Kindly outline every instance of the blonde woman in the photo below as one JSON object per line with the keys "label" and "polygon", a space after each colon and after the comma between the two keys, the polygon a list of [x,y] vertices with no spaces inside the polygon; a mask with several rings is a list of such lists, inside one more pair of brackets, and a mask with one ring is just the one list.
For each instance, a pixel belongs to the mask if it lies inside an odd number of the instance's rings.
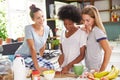
{"label": "blonde woman", "polygon": [[[104,71],[106,68],[109,62],[109,61],[111,54],[111,49],[108,42],[106,32],[101,20],[99,13],[96,7],[90,5],[90,6],[85,7],[82,11],[82,19],[85,26],[85,29],[88,34],[87,47],[85,56],[85,60],[86,66],[89,70],[93,70],[93,69],[97,71]],[[105,53],[102,53],[102,49],[103,51]]]}

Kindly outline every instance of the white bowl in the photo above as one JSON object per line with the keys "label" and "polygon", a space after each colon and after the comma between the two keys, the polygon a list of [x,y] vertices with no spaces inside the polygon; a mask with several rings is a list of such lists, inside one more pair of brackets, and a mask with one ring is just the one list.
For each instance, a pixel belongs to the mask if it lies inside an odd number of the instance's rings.
{"label": "white bowl", "polygon": [[47,70],[43,72],[44,78],[47,80],[53,80],[53,79],[55,75],[55,71],[53,70]]}

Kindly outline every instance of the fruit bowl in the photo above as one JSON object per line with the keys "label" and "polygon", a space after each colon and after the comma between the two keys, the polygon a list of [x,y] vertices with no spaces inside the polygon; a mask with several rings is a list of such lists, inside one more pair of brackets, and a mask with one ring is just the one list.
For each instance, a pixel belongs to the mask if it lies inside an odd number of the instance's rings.
{"label": "fruit bowl", "polygon": [[53,79],[55,75],[55,71],[53,70],[47,70],[43,72],[44,78],[47,80],[53,80]]}

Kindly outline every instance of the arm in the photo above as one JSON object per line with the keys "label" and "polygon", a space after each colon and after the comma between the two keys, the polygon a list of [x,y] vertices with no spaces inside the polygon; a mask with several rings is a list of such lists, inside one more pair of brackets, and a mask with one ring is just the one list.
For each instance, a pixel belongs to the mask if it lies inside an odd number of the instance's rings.
{"label": "arm", "polygon": [[67,73],[68,72],[70,68],[72,68],[74,64],[81,62],[84,58],[85,54],[85,51],[86,47],[84,46],[80,48],[80,54],[76,59],[71,62],[66,66],[64,67],[62,71],[63,73]]}
{"label": "arm", "polygon": [[39,52],[40,56],[43,56],[45,50],[46,44],[40,49],[40,54]]}
{"label": "arm", "polygon": [[33,34],[30,26],[26,26],[25,29],[25,38],[28,45],[30,51],[31,57],[32,58],[35,69],[36,69],[40,72],[44,70],[44,68],[40,67],[39,67],[37,59],[37,55],[36,52],[37,54],[36,49],[34,45],[34,43]]}
{"label": "arm", "polygon": [[104,57],[103,62],[101,66],[100,71],[104,71],[106,68],[110,59],[110,58],[112,51],[107,40],[102,40],[99,42],[104,51]]}
{"label": "arm", "polygon": [[64,56],[62,48],[62,44],[60,44],[60,49],[62,53],[59,58],[58,61],[61,66],[64,60]]}
{"label": "arm", "polygon": [[39,66],[37,60],[36,52],[33,40],[31,39],[27,39],[27,41],[31,54],[34,65],[34,67],[38,70],[39,70]]}
{"label": "arm", "polygon": [[31,54],[34,65],[35,68],[40,72],[44,70],[46,69],[41,67],[41,69],[38,64],[36,53],[36,52],[33,40],[31,39],[27,39],[27,41]]}
{"label": "arm", "polygon": [[64,60],[64,56],[65,55],[61,54],[58,60],[58,61],[61,66]]}

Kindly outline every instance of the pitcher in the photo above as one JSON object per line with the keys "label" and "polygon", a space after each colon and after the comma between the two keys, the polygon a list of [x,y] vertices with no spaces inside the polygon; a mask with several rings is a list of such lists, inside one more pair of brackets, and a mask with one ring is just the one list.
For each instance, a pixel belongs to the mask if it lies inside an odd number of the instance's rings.
{"label": "pitcher", "polygon": [[13,68],[14,76],[14,80],[26,80],[26,72],[25,63],[23,58],[19,56],[17,56],[13,62]]}

